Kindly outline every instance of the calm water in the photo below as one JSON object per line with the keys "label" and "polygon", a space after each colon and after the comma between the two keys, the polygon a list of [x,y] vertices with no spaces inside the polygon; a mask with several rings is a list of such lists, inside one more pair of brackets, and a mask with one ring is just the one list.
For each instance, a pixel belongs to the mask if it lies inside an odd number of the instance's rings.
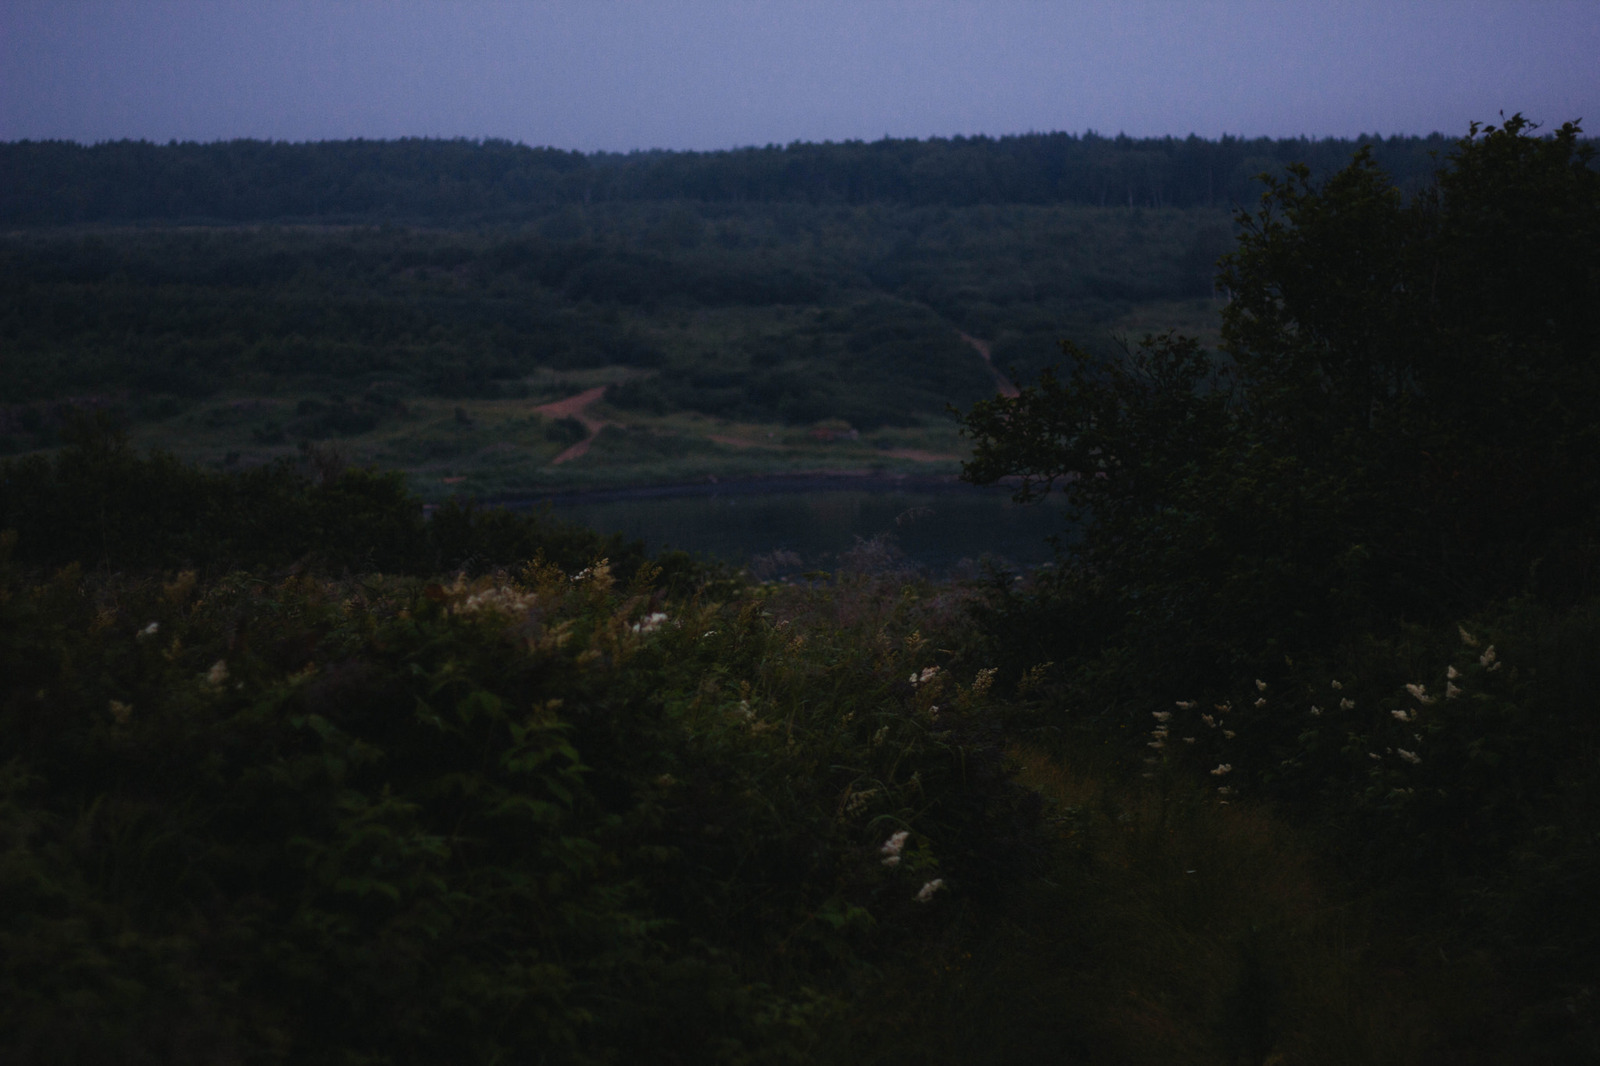
{"label": "calm water", "polygon": [[[557,496],[546,499],[554,516],[645,541],[651,549],[680,548],[744,565],[764,555],[770,572],[781,573],[810,568],[830,568],[860,541],[887,534],[907,559],[934,573],[947,573],[964,561],[987,556],[1026,568],[1053,558],[1046,537],[1066,531],[1065,509],[1055,500],[1023,507],[1010,502],[1010,489],[973,487],[964,483],[855,478],[772,478],[749,481],[660,487]],[[792,555],[771,559],[778,552]]]}

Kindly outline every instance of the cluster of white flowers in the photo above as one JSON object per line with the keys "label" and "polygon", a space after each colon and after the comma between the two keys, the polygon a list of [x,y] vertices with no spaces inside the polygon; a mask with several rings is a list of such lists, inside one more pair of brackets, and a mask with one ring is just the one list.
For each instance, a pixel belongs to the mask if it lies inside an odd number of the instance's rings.
{"label": "cluster of white flowers", "polygon": [[997,666],[978,670],[973,682],[971,691],[974,698],[981,698],[989,691],[998,672]]}
{"label": "cluster of white flowers", "polygon": [[218,688],[229,679],[229,672],[225,660],[219,660],[210,667],[205,676],[206,683]]}
{"label": "cluster of white flowers", "polygon": [[880,848],[880,853],[883,857],[880,863],[887,867],[894,867],[900,863],[902,851],[910,833],[904,829],[891,835]]}
{"label": "cluster of white flowers", "polygon": [[1348,698],[1344,698],[1340,700],[1340,709],[1344,711],[1349,711],[1355,709],[1355,700]]}
{"label": "cluster of white flowers", "polygon": [[611,578],[609,559],[601,559],[593,566],[580,571],[571,577],[572,583],[581,583],[587,581],[607,581]]}
{"label": "cluster of white flowers", "polygon": [[499,586],[472,593],[451,608],[453,614],[470,614],[491,611],[515,616],[525,614],[534,607],[538,596],[532,592],[523,592],[509,586]]}
{"label": "cluster of white flowers", "polygon": [[1395,709],[1390,712],[1392,717],[1404,723],[1411,723],[1415,718],[1415,713],[1401,709]]}
{"label": "cluster of white flowers", "polygon": [[1258,692],[1265,692],[1268,687],[1267,683],[1263,680],[1257,678],[1255,682]]}
{"label": "cluster of white flowers", "polygon": [[137,637],[142,640],[153,637],[158,633],[160,626],[158,621],[153,621],[138,632]]}
{"label": "cluster of white flowers", "polygon": [[1180,700],[1175,702],[1176,706],[1182,710],[1191,710],[1195,708],[1196,704],[1194,701],[1186,701]]}
{"label": "cluster of white flowers", "polygon": [[926,903],[930,901],[936,893],[945,887],[945,883],[941,877],[925,883],[914,898],[916,902]]}
{"label": "cluster of white flowers", "polygon": [[1489,645],[1479,659],[1480,665],[1484,666],[1488,671],[1494,671],[1499,669],[1501,665],[1497,660],[1495,648],[1493,645]]}
{"label": "cluster of white flowers", "polygon": [[655,632],[668,620],[668,615],[660,612],[655,612],[648,615],[639,622],[634,623],[631,627],[632,632],[643,635]]}
{"label": "cluster of white flowers", "polygon": [[1419,764],[1422,760],[1416,753],[1403,749],[1395,749],[1396,753],[1404,760],[1414,765]]}
{"label": "cluster of white flowers", "polygon": [[[1408,683],[1405,687],[1409,694],[1413,696],[1417,701],[1425,706],[1430,705],[1436,702],[1437,698],[1429,695],[1426,692],[1425,686],[1419,683]],[[1408,721],[1411,719],[1403,719]]]}
{"label": "cluster of white flowers", "polygon": [[1233,769],[1230,763],[1221,763],[1209,773],[1214,776],[1224,776]]}
{"label": "cluster of white flowers", "polygon": [[909,678],[910,683],[914,685],[924,685],[935,679],[939,672],[939,667],[935,666],[931,666],[924,669],[919,673],[912,673]]}
{"label": "cluster of white flowers", "polygon": [[108,707],[108,711],[119,726],[125,724],[129,721],[133,709],[132,705],[111,698]]}

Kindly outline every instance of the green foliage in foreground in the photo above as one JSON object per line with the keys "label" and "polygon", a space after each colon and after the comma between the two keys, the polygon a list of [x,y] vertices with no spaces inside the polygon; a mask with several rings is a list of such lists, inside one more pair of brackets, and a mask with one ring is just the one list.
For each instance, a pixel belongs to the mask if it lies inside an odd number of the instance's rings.
{"label": "green foliage in foreground", "polygon": [[602,560],[573,575],[547,563],[450,585],[398,578],[92,577],[74,566],[43,579],[7,561],[0,582],[0,1024],[11,1061],[579,1062],[799,1060],[872,961],[935,931],[1014,872],[1031,807],[1006,777],[984,725],[986,680],[950,676],[927,641],[905,630],[908,604],[895,583],[842,586],[830,625],[799,631],[774,618],[760,594],[728,602],[662,599],[649,567],[622,584]]}

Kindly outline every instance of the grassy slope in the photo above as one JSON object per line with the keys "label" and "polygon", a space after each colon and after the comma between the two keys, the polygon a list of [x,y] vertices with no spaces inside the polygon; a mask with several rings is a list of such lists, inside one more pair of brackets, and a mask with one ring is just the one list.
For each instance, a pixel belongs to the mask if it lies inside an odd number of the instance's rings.
{"label": "grassy slope", "polygon": [[[1226,224],[1222,212],[1046,207],[921,208],[613,204],[562,210],[527,226],[485,232],[330,228],[156,229],[10,234],[0,246],[0,325],[17,363],[0,393],[0,451],[48,446],[62,401],[114,406],[131,421],[134,440],[209,464],[252,464],[295,453],[303,440],[408,473],[425,497],[833,469],[950,474],[963,453],[944,405],[968,406],[994,383],[963,333],[992,342],[995,366],[1027,377],[1054,357],[1061,336],[1103,346],[1114,336],[1175,327],[1214,336],[1212,301],[1172,295]],[[572,440],[533,408],[598,383],[628,384],[632,397],[592,413],[631,432],[599,442],[581,462],[550,465]],[[815,440],[807,431],[843,422],[861,431],[856,439]]]}

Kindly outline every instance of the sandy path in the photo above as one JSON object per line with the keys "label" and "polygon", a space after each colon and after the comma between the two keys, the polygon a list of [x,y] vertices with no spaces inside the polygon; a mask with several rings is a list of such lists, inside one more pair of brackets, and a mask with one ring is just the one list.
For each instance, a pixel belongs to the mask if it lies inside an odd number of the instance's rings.
{"label": "sandy path", "polygon": [[937,453],[921,449],[901,448],[894,448],[881,453],[890,457],[906,459],[918,462],[941,462],[960,461],[962,457],[958,455]]}
{"label": "sandy path", "polygon": [[600,385],[562,400],[539,406],[533,410],[541,416],[558,419],[572,417],[582,423],[588,434],[586,438],[572,445],[551,460],[551,465],[558,465],[585,455],[599,431],[610,423],[593,418],[586,413],[586,409],[601,399],[608,386]]}
{"label": "sandy path", "polygon": [[1010,398],[1018,396],[1020,391],[1008,378],[1008,377],[993,365],[990,343],[974,337],[963,332],[959,334],[963,340],[976,349],[995,379],[998,392],[1003,396]]}
{"label": "sandy path", "polygon": [[[603,397],[607,386],[598,386],[564,399],[536,407],[534,411],[544,417],[558,419],[572,417],[580,420],[588,434],[586,438],[572,445],[552,459],[550,465],[558,465],[586,454],[599,430],[612,423],[591,417],[586,410]],[[897,448],[883,453],[890,457],[923,462],[940,462],[959,461],[962,457],[917,449]],[[727,445],[744,448],[751,447],[783,451],[794,450],[788,445],[714,434],[709,439]],[[997,371],[995,376],[1003,395],[1016,396],[1017,390]],[[963,334],[963,339],[974,345],[987,360],[987,344]]]}

